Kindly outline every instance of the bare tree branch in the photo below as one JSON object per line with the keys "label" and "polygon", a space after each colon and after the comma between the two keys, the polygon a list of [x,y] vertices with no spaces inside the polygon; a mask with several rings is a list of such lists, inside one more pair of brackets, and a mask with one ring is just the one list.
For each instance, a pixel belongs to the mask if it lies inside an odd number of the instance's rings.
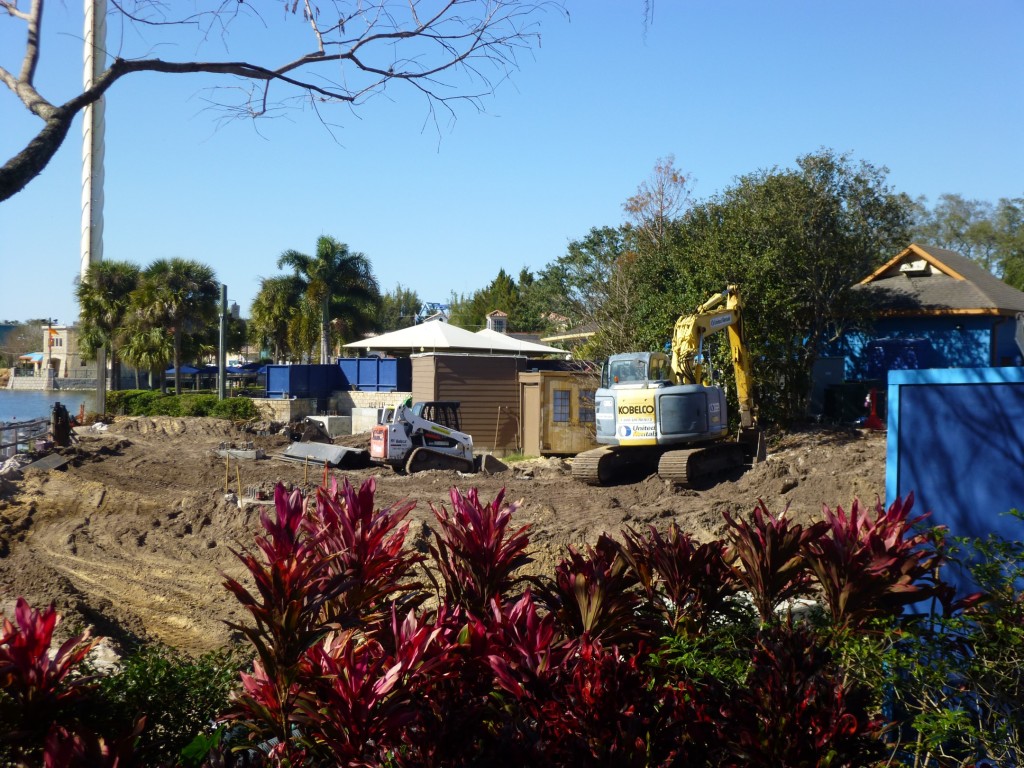
{"label": "bare tree branch", "polygon": [[[63,142],[73,116],[97,100],[122,77],[141,72],[172,74],[202,73],[231,76],[248,81],[255,87],[246,89],[217,87],[219,94],[237,97],[215,105],[229,115],[259,118],[290,106],[297,97],[314,106],[319,116],[321,105],[335,103],[356,107],[372,95],[384,93],[391,81],[409,84],[427,100],[429,115],[436,121],[435,105],[441,104],[454,115],[452,104],[458,100],[482,108],[481,100],[518,66],[516,53],[539,44],[539,14],[548,9],[562,10],[562,0],[327,0],[322,7],[313,0],[282,0],[285,16],[301,16],[313,36],[313,49],[275,66],[244,60],[170,61],[147,54],[132,56],[120,50],[92,87],[56,107],[36,90],[33,81],[41,50],[40,32],[45,0],[33,0],[29,12],[19,10],[16,0],[0,0],[0,10],[26,25],[26,49],[18,77],[0,66],[0,81],[45,125],[24,149],[0,168],[0,202],[17,193],[41,172]],[[228,27],[243,15],[266,23],[246,0],[212,0],[207,8],[198,0],[189,14],[179,18],[169,16],[177,5],[156,0],[110,0],[125,27],[151,31],[194,28],[202,42],[218,31],[226,39]],[[279,100],[270,100],[271,84],[282,87]],[[498,73],[497,80],[485,67]]]}

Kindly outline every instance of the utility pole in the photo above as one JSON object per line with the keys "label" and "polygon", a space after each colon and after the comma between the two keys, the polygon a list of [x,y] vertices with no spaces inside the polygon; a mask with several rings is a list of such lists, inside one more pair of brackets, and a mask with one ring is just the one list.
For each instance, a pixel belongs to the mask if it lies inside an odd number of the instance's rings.
{"label": "utility pole", "polygon": [[[80,255],[80,278],[84,280],[90,265],[102,263],[103,253],[103,237],[105,100],[102,96],[84,109],[83,118],[82,201]],[[84,87],[90,89],[104,70],[106,58],[106,0],[84,0]],[[106,350],[101,347],[96,356],[97,372],[96,411],[102,415],[106,409]]]}

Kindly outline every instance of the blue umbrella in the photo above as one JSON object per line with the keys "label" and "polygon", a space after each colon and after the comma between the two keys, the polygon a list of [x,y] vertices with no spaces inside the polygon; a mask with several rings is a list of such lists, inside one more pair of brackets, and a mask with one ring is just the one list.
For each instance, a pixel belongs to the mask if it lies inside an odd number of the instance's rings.
{"label": "blue umbrella", "polygon": [[[182,365],[179,372],[183,375],[193,375],[200,372],[198,368],[186,365]],[[170,376],[174,376],[175,369],[172,367],[165,371],[165,375]]]}

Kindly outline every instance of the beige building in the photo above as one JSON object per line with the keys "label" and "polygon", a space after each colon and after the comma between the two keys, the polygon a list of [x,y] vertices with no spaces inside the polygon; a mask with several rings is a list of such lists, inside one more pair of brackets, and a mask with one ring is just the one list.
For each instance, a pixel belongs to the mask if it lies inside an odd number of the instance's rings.
{"label": "beige building", "polygon": [[57,389],[94,388],[96,384],[96,361],[84,361],[79,350],[79,330],[77,325],[46,324],[41,326],[41,341],[42,351],[20,356],[18,368],[7,385],[13,389]]}

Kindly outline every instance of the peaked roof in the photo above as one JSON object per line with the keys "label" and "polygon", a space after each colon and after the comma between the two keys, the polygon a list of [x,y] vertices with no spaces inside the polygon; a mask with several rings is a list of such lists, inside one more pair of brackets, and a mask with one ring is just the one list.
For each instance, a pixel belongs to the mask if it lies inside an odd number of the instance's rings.
{"label": "peaked roof", "polygon": [[[882,312],[905,314],[970,314],[1013,315],[1024,310],[1024,293],[1003,282],[975,262],[951,250],[931,246],[911,245],[860,282],[854,289],[869,291],[876,306]],[[915,262],[923,262],[920,269],[905,269]]]}
{"label": "peaked roof", "polygon": [[369,349],[412,353],[455,350],[469,352],[535,354],[565,354],[563,350],[518,341],[501,334],[486,335],[482,332],[475,333],[446,322],[430,321],[344,345],[351,349]]}

